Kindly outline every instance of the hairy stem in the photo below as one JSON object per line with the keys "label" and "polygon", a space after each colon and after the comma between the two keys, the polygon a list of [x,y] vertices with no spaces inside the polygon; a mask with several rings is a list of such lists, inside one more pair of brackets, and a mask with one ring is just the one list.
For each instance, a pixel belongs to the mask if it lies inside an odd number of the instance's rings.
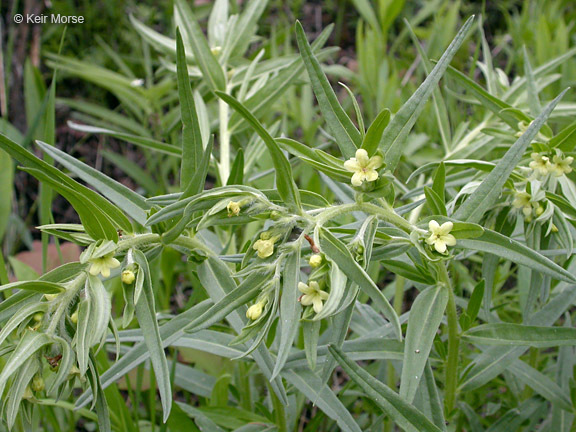
{"label": "hairy stem", "polygon": [[449,295],[447,307],[448,335],[448,352],[445,370],[445,414],[447,418],[454,408],[456,400],[456,392],[458,373],[459,336],[458,327],[458,319],[455,298],[451,285],[449,276],[445,264],[441,262],[437,265],[439,277],[439,281],[445,285]]}

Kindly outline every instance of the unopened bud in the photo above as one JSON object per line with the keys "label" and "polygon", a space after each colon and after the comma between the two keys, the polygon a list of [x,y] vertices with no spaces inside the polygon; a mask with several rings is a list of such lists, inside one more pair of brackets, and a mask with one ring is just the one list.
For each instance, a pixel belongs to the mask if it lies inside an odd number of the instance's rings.
{"label": "unopened bud", "polygon": [[310,257],[309,262],[310,267],[315,268],[319,267],[322,264],[323,260],[322,256],[319,254],[315,254]]}
{"label": "unopened bud", "polygon": [[44,296],[47,301],[51,301],[55,300],[58,296],[60,294],[44,294]]}
{"label": "unopened bud", "polygon": [[77,310],[70,316],[70,321],[71,319],[72,323],[77,324],[78,320],[78,310]]}
{"label": "unopened bud", "polygon": [[129,270],[124,270],[121,275],[121,280],[124,284],[129,285],[131,285],[135,280],[135,275],[133,271]]}
{"label": "unopened bud", "polygon": [[263,304],[260,302],[257,303],[249,307],[246,313],[246,317],[253,321],[258,319],[261,315],[263,311]]}
{"label": "unopened bud", "polygon": [[45,387],[45,383],[43,377],[38,374],[33,377],[30,387],[32,391],[37,392],[43,391]]}

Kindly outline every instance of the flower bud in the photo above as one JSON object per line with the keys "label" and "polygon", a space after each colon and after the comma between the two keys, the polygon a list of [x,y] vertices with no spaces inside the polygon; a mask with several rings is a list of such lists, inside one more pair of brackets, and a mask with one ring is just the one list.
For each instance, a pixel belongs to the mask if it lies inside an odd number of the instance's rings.
{"label": "flower bud", "polygon": [[552,224],[551,228],[551,232],[553,233],[557,233],[558,231],[558,229],[556,225],[554,224]]}
{"label": "flower bud", "polygon": [[310,267],[315,268],[319,267],[322,264],[323,260],[322,256],[319,254],[315,254],[310,257],[309,262]]}
{"label": "flower bud", "polygon": [[228,216],[228,217],[237,216],[239,215],[241,208],[239,203],[234,201],[230,201],[227,206]]}
{"label": "flower bud", "polygon": [[77,310],[70,316],[70,321],[71,319],[72,323],[77,324],[78,320],[78,310]]}
{"label": "flower bud", "polygon": [[51,301],[55,300],[58,296],[60,294],[44,294],[44,296],[47,301]]}
{"label": "flower bud", "polygon": [[33,319],[37,322],[41,322],[43,318],[44,314],[45,313],[39,312],[35,314],[34,313]]}
{"label": "flower bud", "polygon": [[275,221],[279,220],[282,216],[282,215],[279,211],[275,210],[274,210],[270,212],[270,219]]}
{"label": "flower bud", "polygon": [[121,280],[124,284],[129,285],[131,285],[135,280],[135,275],[133,271],[129,270],[124,270],[121,275]]}
{"label": "flower bud", "polygon": [[45,383],[43,378],[40,374],[36,374],[33,378],[30,387],[32,391],[37,392],[43,391],[45,387]]}
{"label": "flower bud", "polygon": [[249,307],[246,313],[246,317],[253,321],[258,319],[261,315],[263,311],[263,306],[262,302],[259,302]]}

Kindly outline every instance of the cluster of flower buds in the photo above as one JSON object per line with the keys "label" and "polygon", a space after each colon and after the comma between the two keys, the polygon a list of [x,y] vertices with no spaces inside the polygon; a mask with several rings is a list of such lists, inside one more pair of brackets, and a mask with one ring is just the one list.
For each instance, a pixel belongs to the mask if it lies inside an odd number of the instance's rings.
{"label": "cluster of flower buds", "polygon": [[575,159],[571,156],[565,157],[558,149],[556,152],[550,159],[550,155],[534,152],[531,155],[532,160],[529,164],[529,166],[532,170],[534,178],[538,179],[546,177],[550,174],[555,177],[560,177],[573,171],[571,165]]}

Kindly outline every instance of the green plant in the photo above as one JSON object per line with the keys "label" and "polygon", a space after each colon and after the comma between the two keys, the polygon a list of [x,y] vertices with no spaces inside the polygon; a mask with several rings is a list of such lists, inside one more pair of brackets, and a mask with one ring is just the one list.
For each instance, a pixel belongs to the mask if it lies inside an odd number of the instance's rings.
{"label": "green plant", "polygon": [[[387,108],[372,117],[349,90],[355,123],[340,103],[300,25],[296,23],[296,40],[302,58],[285,61],[250,98],[245,91],[257,86],[258,57],[246,67],[243,81],[230,86],[228,63],[219,61],[183,2],[176,1],[180,21],[192,27],[177,31],[174,50],[179,114],[173,133],[181,144],[171,157],[177,173],[166,194],[144,197],[52,145],[37,141],[41,150],[70,174],[40,159],[7,136],[0,134],[0,147],[21,164],[22,169],[67,199],[77,212],[82,224],[43,224],[42,233],[85,247],[79,262],[65,264],[35,280],[8,283],[3,270],[1,292],[12,293],[0,305],[0,353],[7,359],[0,373],[0,387],[7,426],[65,429],[81,415],[104,430],[156,429],[177,430],[392,430],[442,431],[449,430],[529,430],[547,423],[549,430],[569,430],[573,417],[573,353],[576,331],[571,325],[570,309],[576,298],[573,252],[576,205],[573,164],[576,127],[553,113],[567,90],[544,104],[539,93],[553,70],[574,55],[571,51],[533,70],[528,62],[523,76],[508,86],[501,84],[485,50],[487,90],[449,65],[475,23],[470,17],[436,63],[424,62],[427,77],[393,116]],[[275,119],[269,92],[285,90],[294,76],[305,69],[327,128],[323,141],[314,146],[285,136]],[[446,103],[437,85],[447,72],[479,105],[476,115],[447,136]],[[425,147],[411,131],[430,100],[442,145],[426,156],[426,163],[414,170],[409,152]],[[217,108],[217,126],[206,128],[200,96],[191,89],[189,47],[194,54],[193,82],[203,89],[201,99]],[[188,302],[173,310],[170,296],[183,286],[192,289]],[[469,106],[469,95],[457,95],[455,107]],[[233,27],[243,19],[216,15],[212,14]],[[85,390],[74,405],[68,403],[77,387]],[[507,390],[493,405],[486,401],[502,388]],[[167,149],[145,144],[129,137],[152,152]],[[122,395],[116,382],[124,376],[126,393]],[[215,372],[213,362],[224,358],[223,368]],[[230,36],[232,46],[250,41]],[[205,189],[208,176],[216,179],[214,187]],[[98,130],[125,139],[126,133]],[[144,377],[148,378],[151,390],[143,390]],[[51,413],[44,421],[37,412]],[[300,186],[306,180],[315,190]]]}

